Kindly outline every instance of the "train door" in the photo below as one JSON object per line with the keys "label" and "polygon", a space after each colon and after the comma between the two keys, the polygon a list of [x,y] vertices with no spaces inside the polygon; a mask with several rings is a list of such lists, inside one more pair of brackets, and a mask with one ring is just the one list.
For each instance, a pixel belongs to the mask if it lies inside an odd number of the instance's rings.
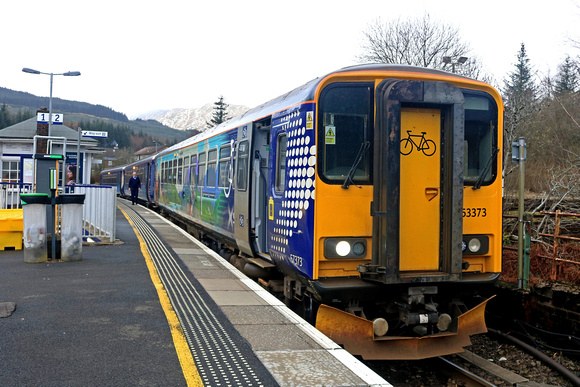
{"label": "train door", "polygon": [[411,281],[420,272],[422,277],[430,277],[434,280],[456,280],[461,278],[462,205],[463,199],[462,163],[464,123],[463,93],[452,84],[441,82],[415,81],[387,79],[376,86],[377,110],[375,124],[373,183],[374,187],[371,211],[373,218],[373,251],[372,264],[361,272],[364,276],[387,283]]}
{"label": "train door", "polygon": [[238,127],[238,139],[236,147],[236,163],[234,179],[236,183],[234,234],[239,249],[249,255],[260,254],[266,254],[268,251],[266,238],[267,228],[267,202],[266,198],[268,183],[268,157],[270,138],[270,119]]}
{"label": "train door", "polygon": [[270,142],[270,118],[254,123],[253,144],[252,149],[253,153],[252,168],[252,190],[251,217],[255,252],[265,254],[268,252],[267,235],[268,205],[267,195],[269,174],[268,170]]}
{"label": "train door", "polygon": [[252,129],[252,124],[238,127],[238,133],[236,145],[235,175],[234,176],[236,194],[235,192],[234,214],[235,212],[234,225],[234,234],[237,245],[242,252],[253,255],[253,248],[251,240],[251,231],[250,210],[251,192],[250,177],[251,167],[250,163],[251,159]]}
{"label": "train door", "polygon": [[414,216],[400,216],[400,236],[399,271],[435,271],[439,269],[440,223],[441,208],[440,195],[441,188],[440,179],[441,155],[441,109],[413,108],[401,108],[400,192],[400,214],[414,214]]}

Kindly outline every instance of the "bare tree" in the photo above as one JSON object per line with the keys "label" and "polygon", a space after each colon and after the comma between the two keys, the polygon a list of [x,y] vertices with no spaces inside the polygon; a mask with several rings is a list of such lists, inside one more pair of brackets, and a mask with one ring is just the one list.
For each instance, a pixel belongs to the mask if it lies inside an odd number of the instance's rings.
{"label": "bare tree", "polygon": [[[450,71],[454,70],[458,73],[475,78],[479,78],[483,76],[479,62],[475,57],[468,58],[465,63],[457,64],[457,60],[462,57],[468,57],[471,50],[468,43],[461,40],[461,34],[457,27],[445,24],[439,24],[432,21],[428,13],[421,17],[405,20],[398,19],[384,22],[379,18],[370,24],[364,32],[364,41],[361,54],[355,58],[361,63],[379,63],[404,64]],[[451,57],[451,63],[445,63],[442,57]]]}

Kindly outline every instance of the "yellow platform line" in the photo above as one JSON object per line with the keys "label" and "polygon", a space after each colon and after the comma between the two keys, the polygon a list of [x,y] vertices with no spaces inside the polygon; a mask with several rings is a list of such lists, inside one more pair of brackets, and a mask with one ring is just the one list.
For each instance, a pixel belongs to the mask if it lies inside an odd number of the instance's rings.
{"label": "yellow platform line", "polygon": [[147,267],[149,271],[151,279],[157,291],[161,305],[165,313],[173,339],[174,344],[182,369],[185,378],[188,386],[197,386],[202,387],[203,383],[195,365],[193,358],[177,316],[171,304],[168,296],[154,265],[146,244],[137,228],[124,210],[119,208],[129,222],[135,233],[139,241],[141,251],[145,259]]}

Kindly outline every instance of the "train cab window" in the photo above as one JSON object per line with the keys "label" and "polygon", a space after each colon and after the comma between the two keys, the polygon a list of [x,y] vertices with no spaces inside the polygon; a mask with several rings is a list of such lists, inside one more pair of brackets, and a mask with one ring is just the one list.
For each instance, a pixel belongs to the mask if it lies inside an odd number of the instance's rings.
{"label": "train cab window", "polygon": [[177,175],[177,184],[179,185],[183,184],[183,158],[179,158],[178,160]]}
{"label": "train cab window", "polygon": [[496,174],[498,146],[497,145],[497,108],[494,101],[487,94],[464,90],[465,103],[464,162],[464,184],[476,187],[489,184],[494,180]]}
{"label": "train cab window", "polygon": [[216,186],[216,171],[217,155],[217,151],[215,148],[214,150],[210,150],[208,153],[207,174],[207,187],[215,188]]}
{"label": "train cab window", "polygon": [[240,191],[244,191],[247,189],[249,157],[249,146],[248,141],[241,141],[238,147],[237,158],[237,169],[236,188]]}
{"label": "train cab window", "polygon": [[199,172],[197,178],[197,183],[200,187],[205,185],[205,181],[206,161],[206,154],[201,152],[198,156],[199,164]]}
{"label": "train cab window", "polygon": [[275,186],[276,192],[281,193],[284,191],[286,178],[285,174],[286,164],[287,138],[286,134],[279,134],[277,142],[277,149],[276,172],[276,182]]}
{"label": "train cab window", "polygon": [[230,171],[230,167],[231,159],[230,161],[231,151],[231,146],[228,145],[220,148],[219,166],[218,175],[218,187],[223,188],[227,188],[229,185]]}
{"label": "train cab window", "polygon": [[192,155],[191,158],[191,166],[189,170],[190,172],[190,180],[189,180],[191,185],[197,185],[196,175],[197,163],[197,155]]}
{"label": "train cab window", "polygon": [[319,163],[318,170],[322,180],[330,184],[342,184],[347,186],[351,184],[371,184],[372,173],[371,169],[373,132],[373,85],[369,83],[337,83],[329,86],[323,90],[320,97],[318,122],[319,154]]}

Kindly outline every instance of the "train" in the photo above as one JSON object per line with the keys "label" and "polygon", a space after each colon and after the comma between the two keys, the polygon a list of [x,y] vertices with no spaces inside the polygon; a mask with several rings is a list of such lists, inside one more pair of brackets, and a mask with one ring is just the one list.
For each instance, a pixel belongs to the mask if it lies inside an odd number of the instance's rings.
{"label": "train", "polygon": [[138,199],[175,220],[241,270],[278,295],[317,328],[353,354],[369,359],[419,359],[460,352],[471,343],[469,336],[486,332],[485,315],[488,291],[501,274],[503,102],[498,92],[490,85],[457,74],[405,65],[372,64],[347,67],[324,75],[243,114],[135,163],[102,171],[101,184],[116,184],[121,195],[126,195],[129,175],[135,170],[143,183]]}

